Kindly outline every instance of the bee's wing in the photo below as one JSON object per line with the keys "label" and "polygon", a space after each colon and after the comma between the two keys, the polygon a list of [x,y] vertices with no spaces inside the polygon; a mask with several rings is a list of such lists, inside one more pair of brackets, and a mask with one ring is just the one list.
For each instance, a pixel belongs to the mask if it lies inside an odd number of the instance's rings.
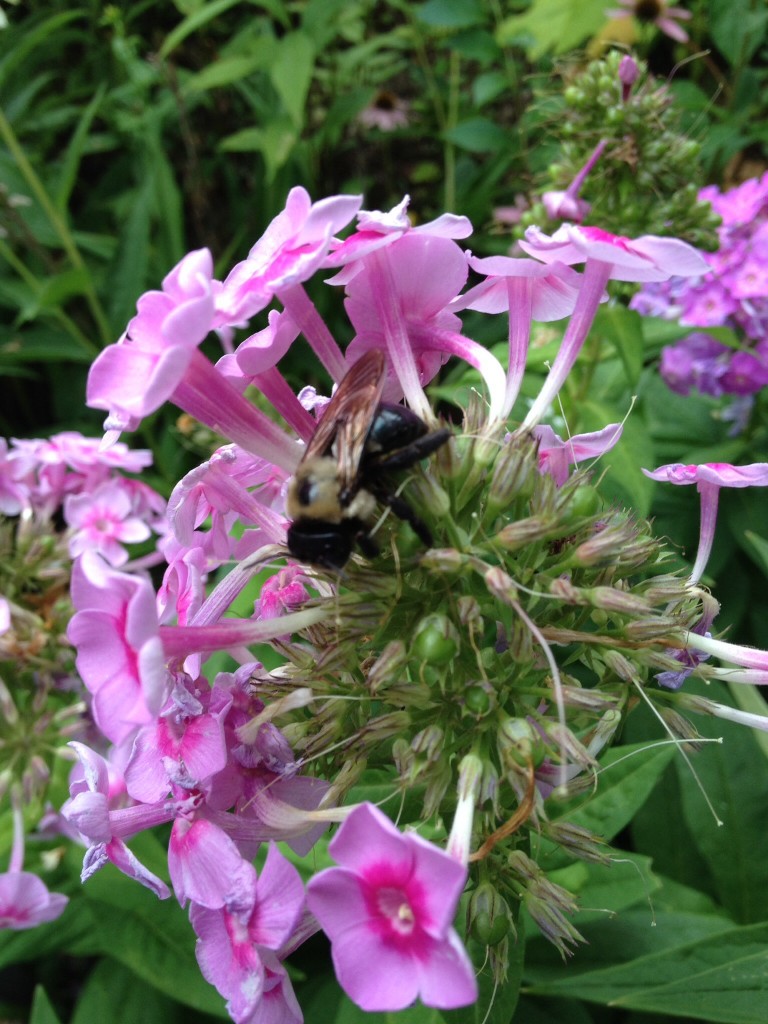
{"label": "bee's wing", "polygon": [[369,350],[351,367],[340,383],[325,410],[312,438],[308,442],[302,461],[315,457],[328,455],[335,441],[339,476],[342,489],[353,481],[357,474],[366,439],[383,391],[385,363],[383,352],[377,350]]}

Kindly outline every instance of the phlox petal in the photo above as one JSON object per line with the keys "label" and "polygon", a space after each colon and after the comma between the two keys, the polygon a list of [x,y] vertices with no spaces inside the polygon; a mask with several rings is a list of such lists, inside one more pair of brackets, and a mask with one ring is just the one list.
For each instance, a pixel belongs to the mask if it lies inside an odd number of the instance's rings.
{"label": "phlox petal", "polygon": [[173,825],[168,855],[169,870],[175,894],[183,907],[188,899],[211,909],[222,907],[236,894],[240,900],[255,883],[250,873],[251,866],[243,860],[235,844],[220,828],[202,818],[191,822],[178,818]]}
{"label": "phlox petal", "polygon": [[0,875],[0,929],[25,930],[56,919],[62,914],[68,902],[68,897],[62,894],[50,892],[40,878],[29,872],[11,871]]}

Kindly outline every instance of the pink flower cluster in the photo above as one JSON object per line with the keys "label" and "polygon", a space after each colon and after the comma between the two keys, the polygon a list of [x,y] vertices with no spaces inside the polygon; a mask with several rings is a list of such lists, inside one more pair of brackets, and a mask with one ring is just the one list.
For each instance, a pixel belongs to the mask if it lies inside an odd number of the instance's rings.
{"label": "pink flower cluster", "polygon": [[693,389],[716,397],[725,394],[744,396],[754,394],[768,384],[768,177],[768,172],[758,179],[751,179],[724,193],[712,185],[700,191],[699,198],[710,202],[723,221],[718,231],[720,244],[716,252],[704,255],[710,269],[697,278],[673,277],[670,281],[646,284],[630,303],[641,315],[658,316],[698,328],[722,326],[732,328],[744,341],[743,348],[730,348],[705,332],[694,332],[678,343],[662,350],[661,375],[673,391],[686,396]]}
{"label": "pink flower cluster", "polygon": [[0,437],[0,513],[10,517],[24,513],[40,520],[47,520],[60,510],[68,529],[70,557],[74,558],[86,550],[96,550],[111,564],[117,566],[127,562],[129,555],[124,545],[148,540],[152,532],[159,534],[165,531],[165,500],[142,481],[124,477],[122,473],[139,473],[152,463],[149,450],[130,450],[122,442],[104,449],[99,439],[84,437],[76,432],[63,432],[46,439],[12,439],[10,445]]}
{"label": "pink flower cluster", "polygon": [[[213,260],[207,249],[189,253],[165,279],[161,290],[143,295],[122,339],[97,357],[88,380],[88,403],[106,411],[109,440],[170,400],[230,441],[176,485],[168,505],[168,533],[161,546],[168,565],[158,594],[144,576],[123,571],[102,554],[84,551],[74,568],[72,594],[76,612],[68,631],[97,724],[114,748],[107,759],[79,744],[80,770],[63,814],[87,845],[83,878],[109,861],[162,897],[171,895],[165,883],[136,861],[125,841],[145,827],[172,822],[167,868],[175,895],[190,911],[201,969],[226,999],[237,1024],[301,1020],[281,959],[320,925],[330,937],[339,982],[359,1005],[371,1010],[394,1011],[417,999],[441,1009],[467,1005],[478,997],[474,971],[451,924],[467,874],[466,863],[411,834],[402,834],[373,807],[335,808],[326,783],[304,774],[273,718],[316,700],[309,690],[295,689],[265,705],[258,696],[263,671],[250,654],[250,645],[288,638],[336,613],[328,602],[306,603],[310,590],[326,593],[330,584],[296,566],[283,567],[264,584],[252,614],[233,618],[231,608],[257,572],[286,552],[285,488],[323,411],[316,394],[295,394],[277,366],[300,334],[336,384],[364,351],[378,348],[387,358],[386,399],[402,400],[427,422],[434,418],[423,388],[452,355],[478,370],[487,388],[489,430],[498,432],[519,396],[533,320],[571,319],[543,389],[526,414],[522,427],[533,432],[549,408],[580,352],[609,279],[662,281],[675,271],[700,274],[706,266],[694,250],[675,239],[628,239],[565,224],[551,239],[532,228],[524,245],[530,257],[477,259],[456,244],[472,231],[466,218],[448,215],[412,228],[405,200],[388,213],[359,211],[360,196],[337,196],[315,203],[298,187],[262,237],[221,282],[213,278]],[[299,875],[274,847],[258,876],[251,863],[259,844],[279,839],[306,853],[329,821],[344,821],[329,849],[340,864],[310,880],[307,915]],[[540,468],[562,484],[572,463],[604,452],[619,438],[619,426],[564,442],[544,428],[539,433]],[[330,283],[343,288],[353,338],[343,351],[303,286],[310,276],[331,271]],[[508,366],[463,333],[459,312],[467,308],[508,315]],[[241,667],[207,682],[201,671],[207,655],[227,651]],[[214,366],[198,348],[211,330],[225,340],[226,353]],[[232,332],[266,311],[265,323],[230,352]],[[284,422],[265,415],[245,396],[248,388],[258,391]],[[356,228],[342,241],[335,236],[357,215]],[[471,268],[483,280],[462,293]]]}

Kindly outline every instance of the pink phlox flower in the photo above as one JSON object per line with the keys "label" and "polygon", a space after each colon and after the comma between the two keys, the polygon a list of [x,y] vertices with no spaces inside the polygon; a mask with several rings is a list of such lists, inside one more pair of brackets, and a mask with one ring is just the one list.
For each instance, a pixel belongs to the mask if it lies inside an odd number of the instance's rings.
{"label": "pink phlox flower", "polygon": [[567,190],[550,190],[542,193],[541,199],[548,217],[552,220],[565,220],[580,223],[587,217],[592,208],[590,203],[573,195]]}
{"label": "pink phlox flower", "polygon": [[168,865],[174,893],[182,908],[189,900],[213,910],[243,898],[252,882],[250,874],[251,865],[245,860],[233,839],[208,815],[204,795],[199,792],[192,792],[183,811],[178,812],[172,827],[168,850]]}
{"label": "pink phlox flower", "polygon": [[12,616],[10,604],[4,596],[0,595],[0,636],[9,631],[12,624]]}
{"label": "pink phlox flower", "polygon": [[76,665],[85,685],[93,696],[93,711],[97,725],[110,740],[118,744],[138,727],[151,721],[165,702],[168,687],[163,648],[158,632],[159,626],[153,588],[149,580],[119,572],[111,568],[94,552],[85,552],[75,564],[72,571],[71,594],[76,613],[70,622],[67,637],[77,650]]}
{"label": "pink phlox flower", "polygon": [[428,1006],[446,1009],[472,1004],[479,994],[472,965],[451,923],[466,880],[467,870],[449,855],[413,833],[402,834],[375,806],[363,803],[350,814],[329,845],[329,851],[340,866],[321,871],[309,881],[307,898],[309,908],[331,940],[334,966],[338,982],[353,1001],[366,1011],[394,1011],[408,1007],[418,998]]}
{"label": "pink phlox flower", "polygon": [[666,0],[616,0],[622,7],[618,9],[610,9],[605,11],[606,17],[619,20],[633,16],[642,22],[652,24],[671,39],[681,43],[688,43],[689,37],[687,33],[678,22],[688,20],[692,17],[691,12],[683,8],[669,5]]}
{"label": "pink phlox flower", "polygon": [[710,279],[688,291],[680,316],[681,323],[685,325],[706,327],[723,325],[739,308],[739,304],[721,281]]}
{"label": "pink phlox flower", "polygon": [[465,284],[468,270],[463,253],[450,238],[413,232],[402,236],[385,249],[359,261],[359,272],[348,282],[345,308],[357,333],[346,353],[350,364],[367,350],[376,348],[388,352],[390,369],[383,398],[396,401],[404,395],[409,405],[419,414],[428,414],[422,389],[449,356],[458,356],[480,371],[489,389],[492,412],[497,413],[503,403],[505,375],[499,363],[486,349],[460,334],[461,322],[447,307]]}
{"label": "pink phlox flower", "polygon": [[219,303],[220,310],[231,321],[247,319],[267,306],[277,292],[305,281],[323,264],[334,235],[346,226],[359,209],[363,196],[342,195],[330,197],[313,203],[305,188],[293,187],[288,195],[285,208],[272,221],[264,234],[251,249],[246,259],[235,266],[225,280]]}
{"label": "pink phlox flower", "polygon": [[732,295],[739,299],[764,299],[768,293],[768,264],[764,257],[759,257],[753,254],[744,260],[732,276],[730,282]]}
{"label": "pink phlox flower", "polygon": [[578,435],[562,440],[549,425],[540,425],[534,428],[532,433],[538,440],[538,464],[540,473],[551,475],[559,488],[567,481],[569,474],[569,466],[586,460],[600,457],[614,447],[619,440],[623,429],[621,424],[611,424],[599,431]]}
{"label": "pink phlox flower", "polygon": [[204,584],[207,573],[208,563],[206,552],[202,546],[183,546],[173,535],[168,535],[160,545],[168,565],[157,595],[157,602],[159,621],[165,625],[175,620],[179,625],[186,625],[199,609],[205,597],[205,589]]}
{"label": "pink phlox flower", "polygon": [[299,873],[271,843],[260,877],[251,865],[247,865],[250,882],[232,905],[212,909],[193,904],[190,910],[190,920],[197,935],[196,955],[203,975],[227,1001],[227,1011],[237,1024],[301,1022],[302,1018],[286,976],[278,961],[278,953],[288,941],[301,915],[304,902],[304,891]]}
{"label": "pink phlox flower", "polygon": [[546,263],[560,262],[571,265],[593,259],[611,265],[610,277],[615,280],[630,281],[663,281],[672,276],[691,277],[705,273],[708,268],[706,261],[699,251],[679,239],[647,235],[634,239],[618,236],[597,227],[563,224],[549,237],[536,227],[528,228],[519,246],[530,255]]}
{"label": "pink phlox flower", "polygon": [[4,929],[16,931],[25,930],[56,919],[61,916],[69,900],[66,895],[49,891],[43,881],[33,873],[21,871],[0,872],[0,931]]}
{"label": "pink phlox flower", "polygon": [[297,338],[300,328],[287,311],[271,310],[268,315],[268,326],[252,335],[240,344],[235,353],[222,358],[217,364],[217,368],[243,391],[248,386],[254,386],[302,439],[306,439],[313,433],[314,423],[277,367],[277,364]]}
{"label": "pink phlox flower", "polygon": [[17,516],[24,507],[28,507],[30,503],[28,486],[21,478],[23,474],[19,472],[18,460],[9,451],[6,439],[0,437],[0,514],[7,516]]}
{"label": "pink phlox flower", "polygon": [[[310,595],[305,585],[308,581],[299,566],[288,566],[265,581],[262,585],[259,599],[255,603],[254,612],[256,617],[265,620],[274,619],[298,609],[309,599]],[[280,638],[287,642],[290,636]]]}
{"label": "pink phlox flower", "polygon": [[239,344],[233,356],[245,378],[251,378],[268,370],[276,365],[288,351],[298,336],[299,329],[288,313],[271,310],[268,315],[268,327],[251,335]]}
{"label": "pink phlox flower", "polygon": [[718,487],[732,487],[741,488],[751,486],[768,486],[768,463],[756,463],[743,466],[735,466],[723,463],[697,464],[669,464],[652,471],[643,469],[643,473],[651,479],[680,485],[695,484],[700,492],[706,484]]}
{"label": "pink phlox flower", "polygon": [[141,864],[123,840],[143,830],[171,820],[174,812],[171,803],[161,802],[150,805],[110,809],[110,773],[108,764],[101,756],[82,743],[69,743],[77,753],[83,768],[82,778],[73,780],[72,795],[62,808],[61,814],[74,826],[89,845],[84,858],[81,878],[83,882],[110,861],[122,872],[151,890],[161,899],[169,898],[170,890],[160,879]]}
{"label": "pink phlox flower", "polygon": [[69,544],[69,553],[73,559],[88,550],[95,550],[113,566],[122,566],[128,559],[128,553],[124,545],[141,542],[150,536],[150,529],[141,519],[134,515],[130,496],[119,480],[104,482],[94,491],[67,496],[64,505],[64,519],[73,532]]}
{"label": "pink phlox flower", "polygon": [[581,282],[579,273],[561,263],[545,264],[532,259],[497,256],[478,258],[467,251],[465,255],[471,269],[487,277],[484,281],[468,290],[450,303],[450,310],[472,309],[494,314],[509,310],[511,303],[509,284],[519,279],[530,280],[532,288],[531,303],[531,319],[541,322],[558,320],[570,316],[575,305]]}
{"label": "pink phlox flower", "polygon": [[335,243],[332,252],[325,261],[324,266],[328,268],[345,267],[327,283],[346,284],[363,268],[358,261],[377,250],[393,244],[406,234],[412,232],[419,234],[452,239],[467,238],[473,232],[471,223],[466,217],[448,213],[444,213],[432,221],[419,225],[413,225],[407,212],[411,197],[406,195],[401,202],[387,212],[377,211],[360,211],[357,220],[357,230],[341,242]]}
{"label": "pink phlox flower", "polygon": [[176,537],[183,546],[197,543],[196,530],[210,518],[209,542],[206,546],[213,556],[224,562],[230,557],[232,526],[237,519],[259,528],[265,543],[281,543],[285,537],[285,521],[283,517],[261,502],[259,489],[251,493],[244,482],[264,477],[264,463],[258,462],[258,472],[254,474],[254,460],[235,445],[227,445],[217,450],[210,458],[184,476],[175,487],[168,501],[168,521]]}
{"label": "pink phlox flower", "polygon": [[643,469],[643,473],[651,479],[681,485],[696,484],[701,500],[701,511],[699,545],[690,580],[692,584],[699,581],[707,564],[714,538],[720,488],[728,487],[768,486],[768,463],[756,463],[744,466],[737,466],[721,463],[711,463],[698,465],[669,464],[652,471]]}
{"label": "pink phlox flower", "polygon": [[184,377],[196,350],[214,325],[215,298],[219,285],[212,280],[213,260],[207,248],[188,253],[163,280],[162,290],[145,293],[137,302],[137,312],[119,342],[104,349],[92,364],[88,377],[87,402],[93,408],[105,409],[124,419],[141,418],[156,410],[171,396]]}
{"label": "pink phlox flower", "polygon": [[164,799],[174,787],[181,789],[204,788],[206,781],[224,769],[227,762],[227,753],[223,721],[231,705],[231,698],[220,689],[211,690],[206,681],[196,684],[190,679],[180,675],[168,703],[154,724],[145,727],[137,733],[125,772],[128,793],[136,800],[148,803]]}

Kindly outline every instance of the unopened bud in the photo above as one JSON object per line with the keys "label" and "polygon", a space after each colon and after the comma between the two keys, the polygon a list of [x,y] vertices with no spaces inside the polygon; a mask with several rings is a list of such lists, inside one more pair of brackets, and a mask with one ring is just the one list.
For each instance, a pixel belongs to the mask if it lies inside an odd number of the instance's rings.
{"label": "unopened bud", "polygon": [[503,766],[508,767],[511,763],[517,766],[523,767],[533,764],[534,768],[540,764],[545,755],[545,746],[540,733],[526,718],[507,718],[500,726],[497,732],[496,740],[500,758]]}
{"label": "unopened bud", "polygon": [[639,77],[640,71],[638,64],[631,55],[625,54],[621,59],[618,70],[618,76],[622,86],[622,101],[626,103],[630,96],[632,87]]}
{"label": "unopened bud", "polygon": [[669,616],[660,615],[660,616],[636,619],[625,624],[623,628],[624,635],[629,639],[637,641],[646,640],[654,640],[666,638],[675,633],[679,628],[679,621]]}
{"label": "unopened bud", "polygon": [[501,529],[496,535],[494,541],[507,551],[513,551],[530,544],[547,538],[558,528],[556,520],[552,516],[541,514],[531,516],[509,524]]}
{"label": "unopened bud", "polygon": [[517,496],[527,492],[532,473],[536,472],[535,443],[530,436],[513,435],[504,443],[495,463],[488,494],[488,504],[492,513],[507,509]]}
{"label": "unopened bud", "polygon": [[482,882],[470,897],[467,912],[469,930],[476,940],[484,946],[495,946],[504,939],[513,927],[511,914],[507,902],[495,887],[489,882]]}
{"label": "unopened bud", "polygon": [[509,605],[517,602],[519,594],[513,579],[508,574],[498,567],[493,567],[486,572],[484,578],[485,583],[488,590],[491,594],[503,603]]}
{"label": "unopened bud", "polygon": [[648,614],[651,610],[650,604],[643,598],[631,593],[613,587],[599,586],[584,591],[593,606],[602,609],[628,615],[639,615]]}
{"label": "unopened bud", "polygon": [[457,550],[450,548],[433,548],[426,551],[419,560],[422,567],[438,572],[449,573],[460,573],[464,568],[467,559]]}
{"label": "unopened bud", "polygon": [[383,685],[400,676],[407,659],[405,644],[399,640],[393,640],[387,644],[368,672],[367,681],[369,689],[374,695]]}
{"label": "unopened bud", "polygon": [[638,676],[637,670],[627,658],[619,652],[614,650],[605,650],[603,653],[603,659],[607,667],[622,681],[626,683],[632,683],[637,680]]}
{"label": "unopened bud", "polygon": [[611,858],[605,851],[605,841],[584,827],[565,821],[542,821],[541,826],[542,832],[552,841],[578,858],[589,862],[607,865],[611,863]]}
{"label": "unopened bud", "polygon": [[410,745],[414,754],[423,758],[430,762],[437,762],[443,752],[444,736],[444,730],[438,726],[433,724],[418,732],[413,738]]}

